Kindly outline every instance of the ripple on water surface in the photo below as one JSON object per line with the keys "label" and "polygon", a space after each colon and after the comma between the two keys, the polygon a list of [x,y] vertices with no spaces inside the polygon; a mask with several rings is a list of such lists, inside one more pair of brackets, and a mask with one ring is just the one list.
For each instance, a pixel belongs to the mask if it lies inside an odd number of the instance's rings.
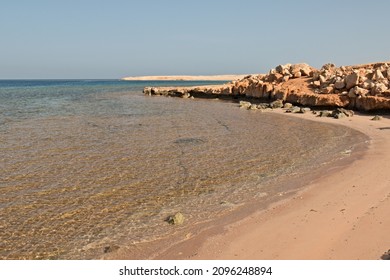
{"label": "ripple on water surface", "polygon": [[98,258],[107,247],[125,243],[135,243],[154,239],[171,234],[178,229],[164,222],[167,216],[178,211],[183,212],[187,219],[183,227],[221,215],[254,197],[260,197],[277,192],[266,184],[281,176],[299,172],[335,158],[341,151],[365,140],[364,136],[347,128],[322,124],[271,114],[239,110],[235,104],[212,101],[143,97],[140,92],[105,92],[101,94],[62,100],[57,104],[62,110],[60,114],[32,114],[29,118],[6,117],[2,114],[0,144],[3,166],[0,171],[1,185],[0,207],[1,211],[0,237],[1,241],[0,259],[19,259],[52,258],[57,259]]}

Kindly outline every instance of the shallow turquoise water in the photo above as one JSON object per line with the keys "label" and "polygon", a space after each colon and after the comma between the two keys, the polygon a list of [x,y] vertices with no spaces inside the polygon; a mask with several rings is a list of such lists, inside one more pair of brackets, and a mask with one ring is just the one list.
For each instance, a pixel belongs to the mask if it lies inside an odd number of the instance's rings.
{"label": "shallow turquoise water", "polygon": [[[344,127],[305,121],[278,115],[241,110],[233,103],[210,100],[187,99],[143,96],[142,87],[158,85],[148,82],[102,81],[98,80],[78,81],[0,81],[0,147],[1,157],[0,182],[0,259],[78,259],[99,258],[107,247],[114,248],[119,246],[158,239],[201,222],[226,214],[252,199],[262,200],[283,191],[283,186],[276,184],[280,178],[303,173],[310,169],[343,157],[342,152],[364,142],[366,138],[361,134]],[[180,227],[172,227],[165,222],[166,217],[179,211],[185,215],[186,223]],[[181,82],[168,85],[195,85],[191,83]]]}

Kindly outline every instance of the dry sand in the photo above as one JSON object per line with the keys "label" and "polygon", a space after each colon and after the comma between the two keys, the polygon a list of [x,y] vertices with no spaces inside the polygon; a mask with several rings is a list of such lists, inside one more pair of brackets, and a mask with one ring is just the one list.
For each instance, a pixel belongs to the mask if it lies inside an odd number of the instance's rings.
{"label": "dry sand", "polygon": [[[370,137],[369,149],[364,153],[363,157],[354,161],[348,166],[323,176],[314,181],[290,198],[272,205],[268,209],[251,214],[246,218],[227,226],[217,231],[206,231],[170,248],[155,257],[159,259],[354,259],[380,259],[385,252],[390,249],[390,118],[386,117],[378,121],[369,120],[373,117],[361,115],[339,120],[327,118],[316,118],[311,114],[300,115],[295,114],[290,117],[298,117],[349,126],[364,133]],[[282,113],[282,110],[276,110],[272,113]]]}
{"label": "dry sand", "polygon": [[143,76],[125,77],[121,79],[123,80],[134,81],[231,81],[241,79],[248,75],[246,74],[242,74],[240,75],[214,75],[192,76],[185,76],[181,75],[171,76]]}

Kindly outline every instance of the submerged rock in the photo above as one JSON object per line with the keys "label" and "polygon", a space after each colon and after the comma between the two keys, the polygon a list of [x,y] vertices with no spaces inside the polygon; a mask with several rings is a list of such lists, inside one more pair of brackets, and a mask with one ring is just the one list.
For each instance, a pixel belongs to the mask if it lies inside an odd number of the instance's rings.
{"label": "submerged rock", "polygon": [[250,102],[244,101],[240,101],[239,104],[240,108],[248,109],[250,108],[252,104]]}
{"label": "submerged rock", "polygon": [[270,107],[275,109],[276,108],[282,108],[283,106],[283,101],[281,100],[276,100],[270,103]]}
{"label": "submerged rock", "polygon": [[180,225],[184,223],[184,219],[185,219],[183,214],[179,212],[177,212],[177,213],[173,215],[168,217],[167,220],[168,223],[174,225]]}
{"label": "submerged rock", "polygon": [[327,110],[323,110],[323,111],[318,112],[318,116],[321,117],[328,117],[332,116],[332,112]]}
{"label": "submerged rock", "polygon": [[301,108],[297,106],[295,106],[286,110],[286,113],[299,113],[301,110]]}
{"label": "submerged rock", "polygon": [[119,249],[120,247],[116,245],[108,245],[104,247],[103,250],[104,253],[110,253],[115,251]]}
{"label": "submerged rock", "polygon": [[311,111],[311,108],[307,107],[304,107],[300,108],[300,109],[299,113],[303,113],[304,114]]}

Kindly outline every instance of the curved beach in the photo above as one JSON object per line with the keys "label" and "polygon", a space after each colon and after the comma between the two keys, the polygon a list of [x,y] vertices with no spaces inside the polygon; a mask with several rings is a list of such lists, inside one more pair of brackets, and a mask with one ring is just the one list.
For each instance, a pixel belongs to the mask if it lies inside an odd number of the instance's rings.
{"label": "curved beach", "polygon": [[[187,241],[172,247],[155,256],[161,259],[345,259],[387,259],[390,246],[387,236],[390,231],[390,223],[387,218],[390,208],[390,186],[388,173],[390,157],[388,147],[390,143],[390,122],[388,116],[372,120],[373,116],[359,115],[349,118],[354,112],[345,109],[354,109],[366,111],[379,110],[388,110],[390,69],[387,62],[371,63],[371,64],[337,67],[333,64],[326,64],[319,70],[304,63],[280,65],[273,69],[267,74],[248,77],[220,87],[179,88],[145,88],[145,94],[188,97],[223,96],[257,102],[272,102],[255,104],[245,101],[240,101],[241,107],[252,110],[266,111],[272,108],[288,106],[286,110],[292,112],[305,113],[307,108],[299,106],[334,108],[333,112],[327,111],[316,111],[317,116],[332,116],[333,118],[316,118],[311,114],[291,114],[293,118],[297,117],[319,122],[339,124],[365,134],[369,139],[369,148],[360,154],[353,151],[350,155],[350,161],[332,169],[325,169],[316,174],[311,174],[312,180],[302,177],[299,191],[293,195],[270,205],[265,209],[256,209],[256,205],[251,206],[253,212],[248,211],[246,216],[226,224],[217,230],[208,230]],[[276,109],[271,114],[281,114],[284,110]]]}
{"label": "curved beach", "polygon": [[[231,224],[217,231],[206,231],[195,237],[170,248],[155,258],[159,259],[376,259],[385,258],[385,252],[390,249],[390,243],[388,236],[390,229],[390,221],[387,216],[390,211],[390,183],[388,172],[390,165],[390,152],[388,148],[390,143],[390,120],[386,117],[378,121],[371,121],[372,116],[362,115],[337,120],[326,118],[316,118],[308,113],[292,116],[324,122],[341,124],[364,133],[370,137],[369,149],[364,153],[363,157],[354,161],[343,169],[326,174],[308,184],[300,191],[290,198],[272,205],[265,210],[256,212],[237,222]],[[273,113],[281,114],[281,110]]]}
{"label": "curved beach", "polygon": [[[335,166],[326,165],[319,171],[309,171],[295,182],[295,192],[281,192],[281,199],[272,201],[265,210],[260,204],[250,203],[222,221],[215,221],[202,229],[194,230],[186,235],[182,243],[178,237],[166,246],[156,246],[157,253],[142,256],[160,259],[381,259],[387,259],[390,243],[387,238],[390,228],[390,222],[386,219],[390,208],[390,186],[388,174],[390,155],[387,148],[390,143],[390,122],[388,117],[372,120],[373,115],[358,115],[352,118],[354,114],[350,109],[366,111],[381,110],[388,110],[390,91],[388,87],[390,75],[389,63],[384,62],[359,65],[337,67],[333,64],[326,64],[319,70],[304,63],[280,65],[270,70],[268,74],[250,75],[241,80],[220,86],[186,87],[146,87],[143,92],[148,95],[178,96],[183,98],[214,97],[240,99],[240,107],[253,111],[268,112],[273,109],[272,114],[280,114],[286,111],[302,113],[290,116],[324,123],[341,125],[357,131],[367,136],[368,151],[345,150],[350,159],[334,163]],[[305,106],[313,108],[333,108],[333,111],[325,110],[312,112],[317,116],[334,118],[315,118],[313,114],[303,114],[311,110]],[[279,187],[290,182],[277,182],[272,187]],[[351,144],[355,139],[351,137]]]}

